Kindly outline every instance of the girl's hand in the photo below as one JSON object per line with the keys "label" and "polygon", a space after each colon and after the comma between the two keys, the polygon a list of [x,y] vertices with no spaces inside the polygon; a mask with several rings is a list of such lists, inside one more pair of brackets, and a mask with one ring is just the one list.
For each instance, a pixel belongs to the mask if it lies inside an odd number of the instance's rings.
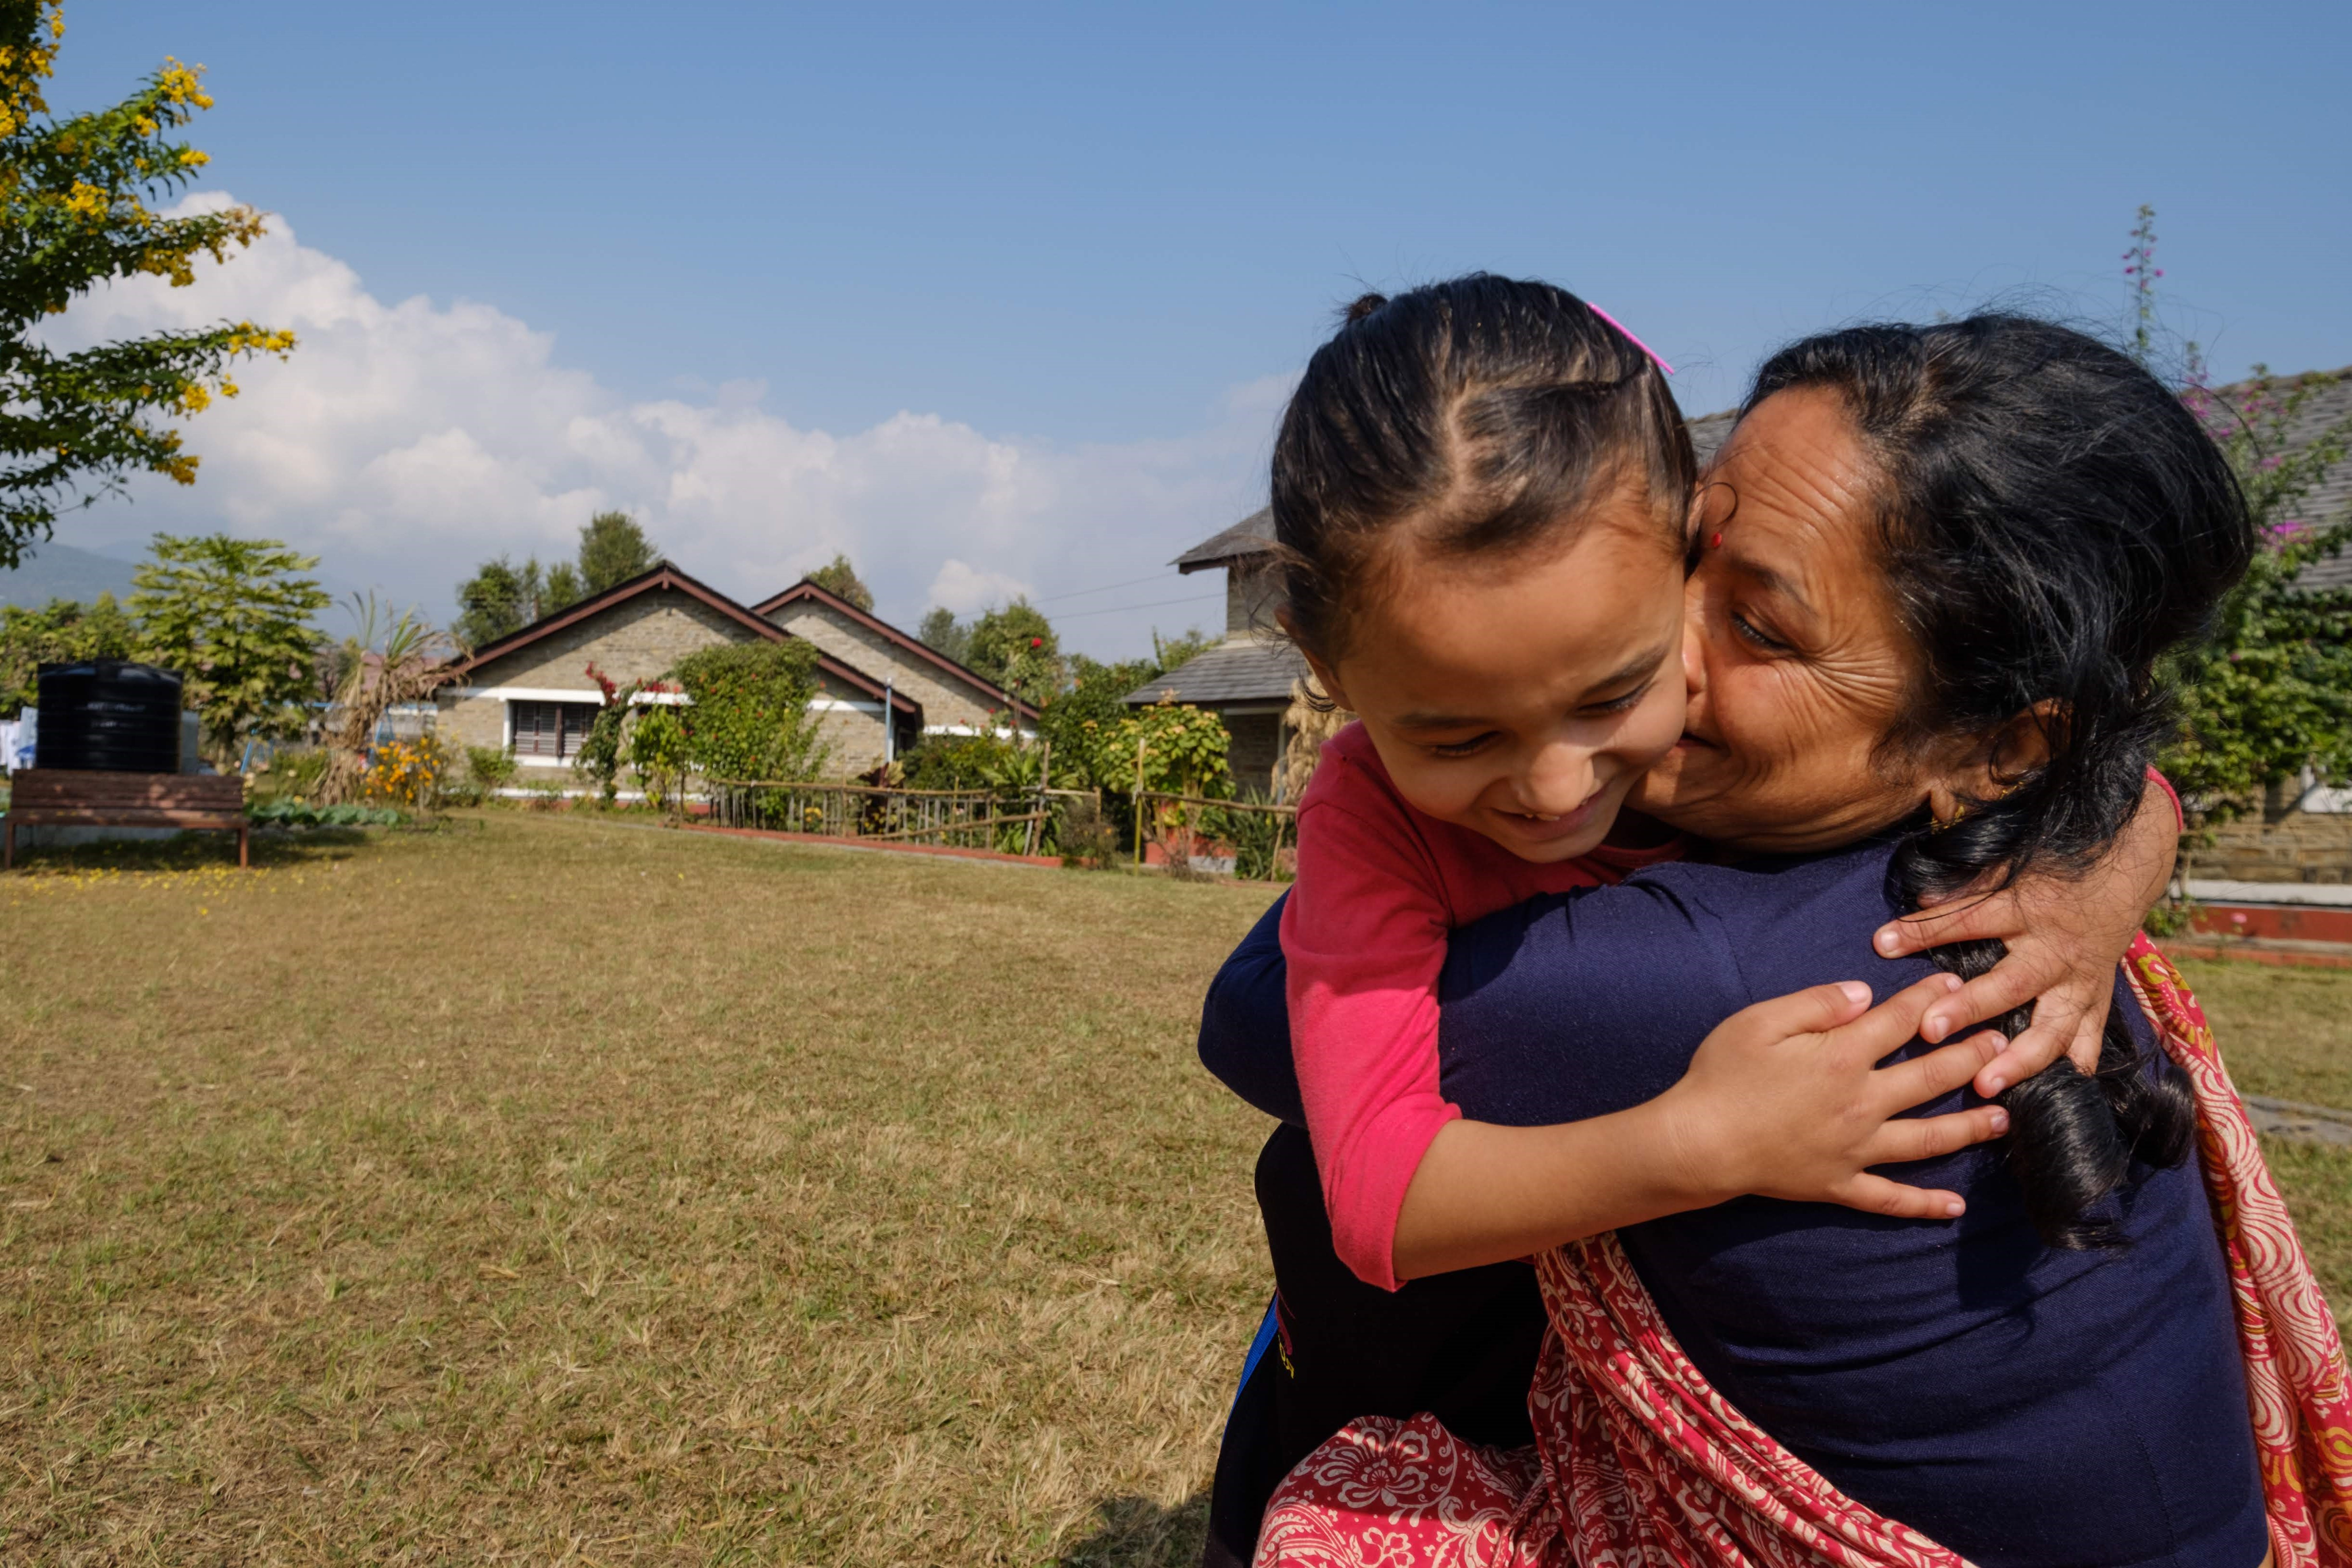
{"label": "girl's hand", "polygon": [[2007,957],[1929,1012],[1918,1032],[1930,1043],[2033,1000],[2033,1021],[1978,1074],[1974,1088],[1987,1099],[2036,1073],[2065,1053],[2086,1073],[2095,1071],[2117,966],[2135,939],[2148,910],[2163,896],[2172,872],[2179,831],[2179,814],[2168,789],[2152,781],[2135,816],[2106,854],[2079,877],[2030,873],[1999,892],[1959,900],[1892,922],[1876,932],[1874,945],[1881,955],[1895,958],[1954,942],[1996,938],[2007,944]]}
{"label": "girl's hand", "polygon": [[1685,1079],[1654,1102],[1685,1182],[1707,1204],[1750,1193],[1790,1200],[1828,1202],[1895,1217],[1947,1219],[1965,1211],[1957,1193],[1912,1187],[1870,1173],[1867,1166],[1929,1159],[2004,1133],[2008,1113],[1990,1104],[1934,1118],[1895,1118],[1967,1084],[2006,1042],[1991,1032],[1889,1067],[1876,1065],[1917,1035],[1923,1016],[1962,988],[1957,977],[1939,973],[1922,980],[1874,1008],[1869,989],[1857,981],[1821,986],[1749,1006],[1728,1018],[1703,1041]]}

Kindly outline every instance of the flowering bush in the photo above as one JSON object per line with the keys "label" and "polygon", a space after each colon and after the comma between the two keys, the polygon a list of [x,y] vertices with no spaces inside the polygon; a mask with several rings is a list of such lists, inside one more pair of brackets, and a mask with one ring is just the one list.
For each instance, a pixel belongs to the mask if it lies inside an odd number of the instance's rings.
{"label": "flowering bush", "polygon": [[415,810],[429,809],[437,798],[440,782],[446,767],[445,752],[437,738],[428,734],[415,742],[397,741],[377,749],[362,781],[362,797],[371,805]]}

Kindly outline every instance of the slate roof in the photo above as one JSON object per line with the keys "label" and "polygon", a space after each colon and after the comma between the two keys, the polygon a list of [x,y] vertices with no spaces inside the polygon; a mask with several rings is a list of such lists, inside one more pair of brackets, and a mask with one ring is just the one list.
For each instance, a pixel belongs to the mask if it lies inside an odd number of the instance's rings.
{"label": "slate roof", "polygon": [[[2333,374],[2339,379],[2314,392],[2286,432],[2285,443],[2292,449],[2307,445],[2327,427],[2352,417],[2352,367]],[[2333,465],[2294,509],[2297,517],[2317,525],[2343,521],[2352,510],[2352,456]],[[2333,558],[2316,562],[2305,569],[2299,581],[2303,586],[2314,588],[2352,588],[2352,551]],[[2218,399],[2227,407],[2252,384],[2242,383],[2216,390]],[[2294,377],[2279,377],[2278,381],[2292,384]]]}
{"label": "slate roof", "polygon": [[1171,694],[1178,702],[1214,708],[1234,703],[1288,700],[1293,682],[1307,675],[1307,663],[1293,644],[1275,637],[1243,634],[1232,636],[1198,654],[1173,671],[1133,691],[1123,700],[1129,705],[1148,705]]}
{"label": "slate roof", "polygon": [[1181,574],[1224,565],[1233,560],[1259,553],[1271,546],[1275,537],[1270,505],[1256,511],[1180,555],[1173,563]]}

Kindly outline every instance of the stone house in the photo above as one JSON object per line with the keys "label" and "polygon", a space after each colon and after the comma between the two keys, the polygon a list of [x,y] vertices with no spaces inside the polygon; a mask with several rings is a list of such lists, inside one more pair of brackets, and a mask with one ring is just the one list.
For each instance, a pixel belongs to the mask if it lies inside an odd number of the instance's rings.
{"label": "stone house", "polygon": [[919,734],[974,735],[989,730],[1003,731],[1011,719],[1026,732],[1038,717],[1035,709],[973,671],[812,581],[806,579],[752,606],[752,613],[885,683],[894,696],[910,697],[920,709],[919,729],[907,728],[896,739],[894,754],[912,745]]}
{"label": "stone house", "polygon": [[1126,704],[1138,707],[1170,699],[1218,713],[1231,737],[1227,762],[1234,781],[1244,794],[1255,791],[1275,799],[1278,788],[1280,763],[1289,736],[1284,720],[1294,683],[1308,674],[1304,658],[1282,635],[1273,619],[1280,594],[1273,567],[1271,508],[1262,509],[1181,554],[1172,563],[1181,574],[1219,568],[1226,573],[1225,637],[1172,671],[1127,694]]}
{"label": "stone house", "polygon": [[[687,655],[703,648],[760,640],[780,642],[795,635],[663,561],[652,570],[488,644],[450,668],[449,679],[437,692],[436,731],[449,745],[509,749],[525,769],[560,769],[572,764],[604,697],[587,669],[592,664],[617,685],[660,678]],[[923,699],[834,654],[824,640],[812,637],[821,649],[816,670],[823,736],[831,749],[827,771],[845,775],[868,770],[924,729]]]}

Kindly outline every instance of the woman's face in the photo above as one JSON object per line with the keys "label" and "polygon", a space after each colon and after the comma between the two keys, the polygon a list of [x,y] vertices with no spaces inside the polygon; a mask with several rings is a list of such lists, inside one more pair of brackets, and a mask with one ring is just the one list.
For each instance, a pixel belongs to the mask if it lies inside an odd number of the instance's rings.
{"label": "woman's face", "polygon": [[1849,415],[1833,394],[1805,389],[1771,395],[1738,425],[1709,473],[1700,511],[1698,564],[1685,584],[1686,721],[1681,742],[1635,785],[1629,805],[1690,833],[1748,851],[1805,851],[1843,845],[1910,815],[1927,799],[1925,774],[1877,754],[1915,686],[1919,664],[1881,575],[1871,468]]}

